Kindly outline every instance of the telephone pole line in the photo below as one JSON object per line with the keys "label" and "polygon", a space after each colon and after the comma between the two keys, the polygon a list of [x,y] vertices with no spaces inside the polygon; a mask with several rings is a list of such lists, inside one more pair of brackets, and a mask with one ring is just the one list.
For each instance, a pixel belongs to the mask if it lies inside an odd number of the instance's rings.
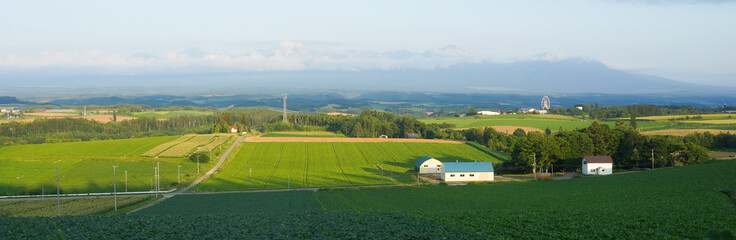
{"label": "telephone pole line", "polygon": [[57,189],[57,216],[60,216],[60,195],[59,178],[59,167],[56,167],[56,171]]}
{"label": "telephone pole line", "polygon": [[113,177],[114,195],[114,209],[117,213],[117,200],[116,183],[116,168],[119,166],[112,166],[113,168]]}

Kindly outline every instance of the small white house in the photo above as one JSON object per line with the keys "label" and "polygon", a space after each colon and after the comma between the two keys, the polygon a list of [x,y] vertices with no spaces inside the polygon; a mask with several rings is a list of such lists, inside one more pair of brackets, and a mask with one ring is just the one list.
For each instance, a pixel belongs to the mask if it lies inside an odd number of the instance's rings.
{"label": "small white house", "polygon": [[478,111],[477,114],[480,115],[500,115],[500,112],[488,111]]}
{"label": "small white house", "polygon": [[613,170],[613,162],[610,156],[585,156],[582,161],[582,173],[585,175],[608,175],[612,174]]}
{"label": "small white house", "polygon": [[492,163],[488,162],[459,162],[447,162],[442,164],[442,168],[441,179],[446,182],[458,182],[481,181],[494,181],[494,171]]}
{"label": "small white house", "polygon": [[238,127],[230,127],[231,133],[238,133]]}
{"label": "small white house", "polygon": [[431,173],[441,173],[442,164],[443,163],[438,160],[429,156],[425,156],[419,159],[418,159],[416,163],[415,164],[415,170],[417,170],[420,174]]}

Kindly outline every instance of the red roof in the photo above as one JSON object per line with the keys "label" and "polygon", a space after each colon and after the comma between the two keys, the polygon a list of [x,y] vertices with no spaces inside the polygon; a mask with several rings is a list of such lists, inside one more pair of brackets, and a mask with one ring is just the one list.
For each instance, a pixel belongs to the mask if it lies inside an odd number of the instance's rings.
{"label": "red roof", "polygon": [[613,162],[610,156],[585,156],[584,159],[588,163],[613,163]]}
{"label": "red roof", "polygon": [[237,129],[237,127],[230,127],[230,129]]}

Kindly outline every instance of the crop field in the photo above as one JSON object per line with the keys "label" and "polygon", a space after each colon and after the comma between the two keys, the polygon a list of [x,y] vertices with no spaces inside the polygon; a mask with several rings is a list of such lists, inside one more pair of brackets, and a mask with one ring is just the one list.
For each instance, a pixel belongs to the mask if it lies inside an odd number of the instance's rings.
{"label": "crop field", "polygon": [[148,157],[180,158],[190,156],[193,152],[203,151],[207,151],[229,141],[234,137],[230,134],[215,134],[197,135],[191,134],[193,135],[185,135],[173,141],[167,142],[157,146],[141,155]]}
{"label": "crop field", "polygon": [[708,132],[712,134],[716,135],[720,133],[729,133],[733,134],[736,133],[736,130],[730,130],[710,129],[667,129],[665,130],[646,131],[641,133],[644,135],[662,135],[681,136],[685,136],[692,133],[703,133]]}
{"label": "crop field", "polygon": [[438,123],[436,124],[447,123],[454,124],[456,128],[469,128],[476,127],[499,126],[530,127],[544,130],[548,127],[553,131],[557,131],[561,128],[573,130],[576,129],[588,127],[592,121],[585,121],[575,118],[557,115],[544,115],[522,114],[518,114],[516,115],[480,116],[474,116],[459,118],[439,118],[421,119],[422,122],[428,123]]}
{"label": "crop field", "polygon": [[[128,191],[149,191],[156,163],[151,160],[134,161],[120,160],[68,159],[61,159],[57,160],[0,160],[0,195],[16,195],[37,194],[55,192],[56,186],[56,172],[55,167],[59,167],[59,182],[62,193],[80,193],[113,192],[113,166],[117,166],[116,175],[117,190],[123,192],[125,188],[125,171],[128,171]],[[181,172],[182,185],[189,183],[197,176],[197,164],[186,160],[172,159],[168,161],[161,161],[160,180],[162,190],[176,188],[177,170]],[[201,173],[205,172],[213,165],[201,164]]]}
{"label": "crop field", "polygon": [[[197,164],[184,159],[156,159],[139,157],[145,152],[158,145],[177,139],[177,135],[172,137],[159,137],[65,143],[52,143],[28,145],[7,146],[0,148],[0,195],[15,195],[38,194],[55,189],[56,181],[56,167],[59,167],[60,185],[63,193],[112,192],[112,166],[117,166],[117,176],[118,190],[123,191],[125,183],[125,171],[128,171],[128,191],[145,191],[150,190],[150,182],[156,162],[161,160],[161,179],[162,189],[176,187],[177,171],[177,166],[181,165],[181,178],[184,183],[192,180],[196,174]],[[203,174],[211,165],[202,163],[200,167]]]}
{"label": "crop field", "polygon": [[[11,217],[46,216],[50,217],[57,216],[58,211],[56,198],[45,198],[47,199],[24,200],[0,201],[0,216]],[[61,199],[60,212],[61,216],[103,214],[109,212],[114,211],[114,199],[111,197],[98,197],[94,198],[67,198]],[[118,196],[117,201],[119,210],[125,207],[129,206],[151,199],[149,196]]]}
{"label": "crop field", "polygon": [[431,219],[445,219],[441,223],[448,225],[457,224],[472,232],[479,232],[488,237],[503,236],[516,239],[538,238],[553,239],[579,238],[584,239],[598,238],[649,239],[676,238],[702,238],[708,230],[733,229],[736,224],[736,208],[728,203],[723,195],[713,190],[722,187],[736,188],[736,161],[731,160],[635,173],[557,181],[496,183],[450,187],[435,186],[425,187],[319,191],[316,196],[327,210],[376,211],[407,213]]}
{"label": "crop field", "polygon": [[[416,181],[413,171],[415,161],[422,156],[430,155],[442,161],[482,161],[498,163],[502,161],[465,144],[377,142],[245,142],[236,154],[219,173],[197,186],[197,191],[215,191],[261,189],[298,188],[367,185],[410,183]],[[386,177],[382,178],[381,167]]]}
{"label": "crop field", "polygon": [[339,134],[331,132],[323,131],[313,131],[309,132],[271,132],[261,135],[261,137],[327,137],[331,138],[338,137],[346,137],[342,134]]}
{"label": "crop field", "polygon": [[[252,209],[273,207],[269,197],[278,205],[286,202],[285,197],[313,203],[307,193],[294,191],[273,195],[266,193],[228,194],[212,197],[199,195],[168,199],[148,211],[128,216],[84,216],[53,218],[0,218],[0,232],[14,238],[141,238],[281,238],[318,239],[350,238],[361,239],[375,238],[426,239],[442,238],[455,239],[703,239],[710,230],[736,230],[736,209],[726,201],[725,197],[713,189],[724,187],[736,188],[736,159],[641,172],[577,178],[569,180],[544,180],[528,182],[511,182],[454,186],[395,187],[391,188],[344,190],[322,190],[312,194],[325,210],[313,210],[317,206],[309,205],[300,211],[295,204],[285,211],[251,213],[241,207],[245,205]],[[200,207],[219,213],[232,210],[232,214],[199,214]],[[98,231],[102,226],[112,231]],[[173,206],[166,207],[170,200]]]}
{"label": "crop field", "polygon": [[164,137],[159,137],[139,138],[116,140],[92,141],[64,143],[50,143],[9,146],[0,148],[0,161],[9,159],[20,160],[68,159],[81,158],[133,158],[138,157],[147,151],[161,144],[174,140],[178,136],[168,136]]}
{"label": "crop field", "polygon": [[166,111],[144,112],[138,112],[132,113],[132,116],[141,117],[152,117],[158,119],[167,119],[172,117],[185,116],[195,116],[212,115],[213,113],[214,112],[201,111],[197,111],[184,110],[180,111]]}
{"label": "crop field", "polygon": [[[135,213],[137,215],[148,215],[152,214],[163,215],[197,215],[220,214],[242,214],[265,213],[282,213],[299,211],[318,210],[322,210],[321,206],[317,200],[314,191],[296,191],[292,192],[280,192],[246,193],[208,194],[179,195],[166,200],[164,204],[158,204]],[[221,206],[228,206],[226,209]]]}
{"label": "crop field", "polygon": [[736,114],[703,114],[701,115],[678,115],[656,116],[640,117],[636,119],[652,120],[659,121],[679,121],[692,119],[693,121],[695,117],[703,118],[699,120],[710,120],[727,119],[736,118]]}

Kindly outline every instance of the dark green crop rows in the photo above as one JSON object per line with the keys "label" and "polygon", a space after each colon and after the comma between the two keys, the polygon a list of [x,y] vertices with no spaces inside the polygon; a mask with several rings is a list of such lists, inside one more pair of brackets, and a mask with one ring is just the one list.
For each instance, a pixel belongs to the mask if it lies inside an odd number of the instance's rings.
{"label": "dark green crop rows", "polygon": [[456,228],[439,225],[433,221],[421,219],[402,214],[390,213],[330,212],[319,211],[312,212],[269,214],[229,215],[154,216],[97,216],[46,218],[0,218],[0,238],[27,239],[50,239],[55,238],[78,239],[465,239],[480,238],[476,234],[468,233]]}
{"label": "dark green crop rows", "polygon": [[253,193],[206,194],[188,195],[179,195],[167,200],[164,204],[158,204],[135,213],[135,214],[141,214],[177,215],[228,214],[276,213],[278,213],[313,210],[322,210],[322,208],[317,200],[313,191],[296,191],[294,192],[275,192]]}

